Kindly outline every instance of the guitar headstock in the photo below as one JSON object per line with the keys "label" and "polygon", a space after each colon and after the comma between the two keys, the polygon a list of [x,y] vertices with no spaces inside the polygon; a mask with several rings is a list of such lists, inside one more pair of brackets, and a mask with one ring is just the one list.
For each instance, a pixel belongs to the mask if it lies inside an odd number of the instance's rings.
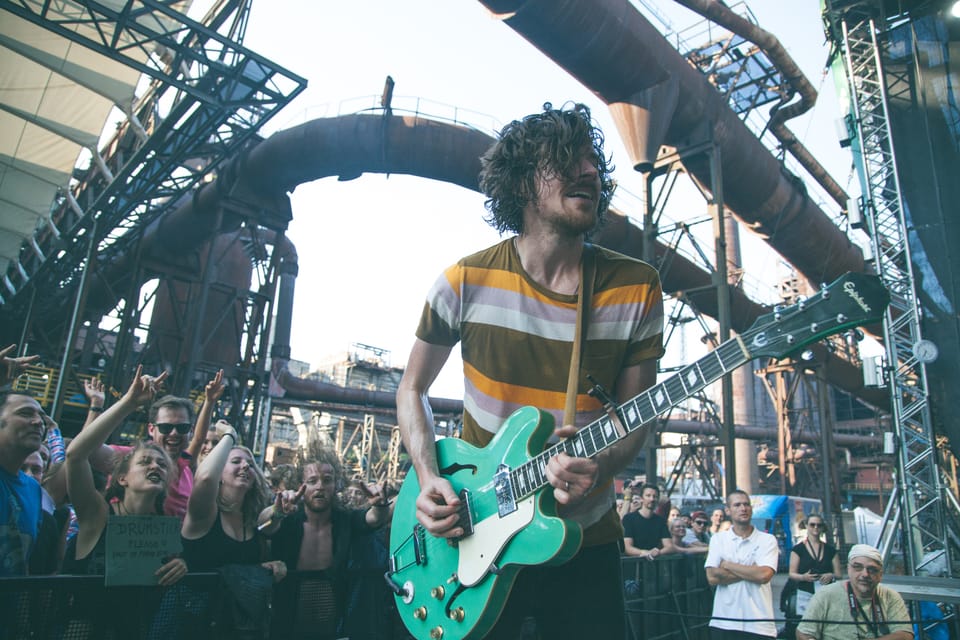
{"label": "guitar headstock", "polygon": [[889,301],[889,294],[878,276],[848,272],[810,298],[759,317],[741,337],[752,357],[766,356],[780,358],[821,339],[849,328],[881,320]]}

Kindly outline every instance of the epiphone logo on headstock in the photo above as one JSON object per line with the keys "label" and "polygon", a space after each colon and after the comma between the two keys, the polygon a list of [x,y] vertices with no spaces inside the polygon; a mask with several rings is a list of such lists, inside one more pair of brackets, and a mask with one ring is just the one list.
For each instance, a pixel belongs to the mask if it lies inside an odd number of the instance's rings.
{"label": "epiphone logo on headstock", "polygon": [[871,308],[857,291],[855,283],[847,282],[843,286],[844,292],[859,306],[867,313],[872,312]]}

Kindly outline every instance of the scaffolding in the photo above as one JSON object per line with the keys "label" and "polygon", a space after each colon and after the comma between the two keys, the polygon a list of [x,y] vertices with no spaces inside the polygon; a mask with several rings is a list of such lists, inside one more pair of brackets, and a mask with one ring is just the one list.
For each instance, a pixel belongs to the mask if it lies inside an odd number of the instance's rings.
{"label": "scaffolding", "polygon": [[945,488],[940,475],[929,403],[924,349],[927,344],[922,337],[920,315],[893,137],[888,112],[888,92],[906,90],[910,80],[888,77],[883,65],[884,31],[907,18],[901,16],[884,17],[880,3],[828,2],[827,16],[835,37],[839,37],[852,109],[846,120],[853,144],[854,157],[865,189],[859,204],[874,251],[876,269],[892,297],[884,319],[885,366],[883,370],[890,393],[893,427],[898,450],[898,473],[895,500],[885,519],[884,551],[888,552],[898,525],[902,525],[906,571],[911,575],[921,575],[935,567],[953,574],[945,511]]}

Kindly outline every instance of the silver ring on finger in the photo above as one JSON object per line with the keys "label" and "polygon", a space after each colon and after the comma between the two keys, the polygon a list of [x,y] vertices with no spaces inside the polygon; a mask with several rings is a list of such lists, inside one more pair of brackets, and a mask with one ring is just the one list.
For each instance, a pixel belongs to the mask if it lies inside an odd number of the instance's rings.
{"label": "silver ring on finger", "polygon": [[565,481],[566,485],[566,491],[569,492],[571,487],[571,485],[569,481]]}

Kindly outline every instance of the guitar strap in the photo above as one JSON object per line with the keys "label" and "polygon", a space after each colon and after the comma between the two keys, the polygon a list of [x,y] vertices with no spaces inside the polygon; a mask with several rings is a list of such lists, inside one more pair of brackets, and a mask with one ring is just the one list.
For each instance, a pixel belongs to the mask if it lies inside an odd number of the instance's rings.
{"label": "guitar strap", "polygon": [[578,299],[574,338],[572,347],[571,360],[569,372],[565,406],[562,425],[575,424],[576,412],[576,402],[579,383],[581,351],[586,334],[593,288],[593,284],[595,269],[595,258],[593,246],[585,242],[581,263],[580,293]]}

